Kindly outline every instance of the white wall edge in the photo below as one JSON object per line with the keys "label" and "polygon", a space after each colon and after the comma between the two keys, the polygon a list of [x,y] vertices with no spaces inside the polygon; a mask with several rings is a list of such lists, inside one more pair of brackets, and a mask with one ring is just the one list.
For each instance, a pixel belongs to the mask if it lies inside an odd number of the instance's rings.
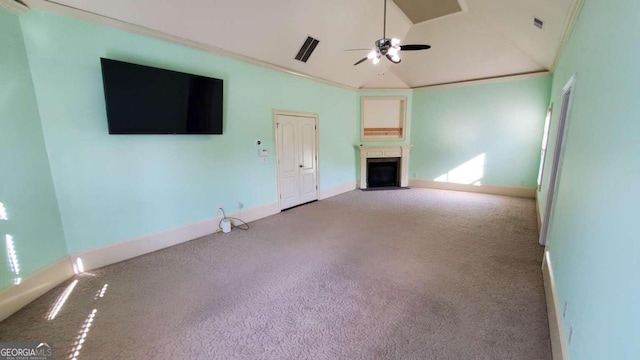
{"label": "white wall edge", "polygon": [[567,43],[572,32],[579,15],[584,4],[584,0],[574,0],[574,1],[567,16],[561,40],[557,47],[554,61],[550,69],[551,72],[555,72],[557,66],[560,58],[560,55],[564,49]]}
{"label": "white wall edge", "polygon": [[519,197],[530,198],[535,198],[536,194],[536,187],[531,187],[505,186],[501,185],[475,185],[461,184],[445,182],[441,182],[430,180],[414,178],[409,178],[409,187],[426,188],[471,192]]}
{"label": "white wall edge", "polygon": [[[79,257],[82,262],[84,271],[88,271],[109,265],[179,244],[220,231],[218,226],[222,216],[212,218],[158,232],[137,237],[117,243],[94,249],[77,252],[69,255],[75,265]],[[241,211],[226,214],[230,217],[237,217],[246,222],[254,221],[280,212],[277,202],[245,209]]]}
{"label": "white wall edge", "polygon": [[47,292],[73,276],[74,274],[72,263],[69,257],[65,257],[47,266],[24,278],[20,284],[7,287],[0,291],[0,321],[5,319]]}
{"label": "white wall edge", "polygon": [[562,312],[558,302],[552,265],[551,266],[549,251],[545,250],[542,268],[548,317],[549,328],[552,347],[553,360],[567,360],[568,358],[567,348],[564,331],[563,330],[563,322],[560,315]]}
{"label": "white wall edge", "polygon": [[356,182],[354,181],[337,185],[330,188],[324,189],[320,189],[319,200],[325,199],[345,193],[356,189]]}
{"label": "white wall edge", "polygon": [[340,88],[351,90],[357,90],[357,88],[344,84],[329,80],[324,79],[253,58],[226,50],[220,48],[162,32],[124,21],[60,4],[49,1],[39,0],[24,0],[27,5],[31,8],[40,10],[81,20],[118,29],[188,47],[199,50],[270,69],[288,74],[305,78]]}
{"label": "white wall edge", "polygon": [[538,236],[542,235],[541,234],[542,228],[542,220],[540,209],[540,204],[538,195],[541,193],[538,191],[536,191],[536,197],[535,195],[536,205],[536,214],[538,229]]}
{"label": "white wall edge", "polygon": [[13,0],[0,0],[0,8],[15,14],[18,15],[25,13],[30,9],[26,6]]}

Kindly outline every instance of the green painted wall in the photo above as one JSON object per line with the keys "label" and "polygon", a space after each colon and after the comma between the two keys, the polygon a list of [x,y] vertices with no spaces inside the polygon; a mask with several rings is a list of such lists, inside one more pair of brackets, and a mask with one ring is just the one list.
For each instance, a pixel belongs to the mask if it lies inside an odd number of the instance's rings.
{"label": "green painted wall", "polygon": [[[640,192],[638,186],[640,175],[640,66],[640,22],[638,18],[640,3],[636,0],[623,0],[612,2],[586,0],[568,43],[562,52],[554,76],[552,98],[554,105],[551,144],[555,141],[562,89],[573,74],[577,75],[568,122],[568,130],[556,201],[554,206],[548,245],[553,266],[559,304],[569,303],[563,329],[568,338],[570,326],[575,330],[569,349],[570,358],[575,360],[598,359],[640,359],[640,244],[637,225],[640,212]],[[546,196],[546,187],[540,196]]]}
{"label": "green painted wall", "polygon": [[[19,19],[16,15],[0,10],[0,47],[2,51],[0,58],[0,202],[6,213],[7,220],[0,219],[0,289],[12,284],[16,278],[23,278],[43,267],[64,257],[67,251],[42,132],[35,95],[21,29]],[[19,271],[17,275],[12,272],[7,251],[6,240],[7,235],[11,236]]]}
{"label": "green painted wall", "polygon": [[510,80],[495,83],[441,87],[414,91],[413,102],[411,138],[412,150],[410,160],[410,177],[433,180],[484,154],[484,170],[480,169],[481,175],[480,182],[485,185],[536,186],[543,126],[549,99],[551,80],[550,76]]}
{"label": "green painted wall", "polygon": [[[228,211],[234,211],[239,200],[247,208],[276,202],[276,177],[274,137],[272,109],[317,113],[320,118],[320,189],[326,189],[336,185],[355,181],[356,171],[353,145],[358,141],[357,112],[357,93],[200,51],[110,28],[38,11],[31,11],[21,16],[21,20],[53,176],[69,251],[76,252],[191,223],[218,215],[218,207],[222,206]],[[224,136],[157,135],[119,136],[108,135],[99,58],[104,57],[220,78],[225,81]],[[255,139],[261,139],[270,153],[266,163],[259,163]]]}

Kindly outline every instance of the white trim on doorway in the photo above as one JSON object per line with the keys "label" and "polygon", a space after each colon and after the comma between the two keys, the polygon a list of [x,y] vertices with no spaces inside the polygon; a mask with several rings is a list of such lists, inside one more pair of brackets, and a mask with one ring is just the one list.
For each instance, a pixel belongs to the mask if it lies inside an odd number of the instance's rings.
{"label": "white trim on doorway", "polygon": [[282,209],[281,205],[280,178],[280,166],[279,162],[280,156],[278,148],[278,136],[277,119],[278,115],[302,117],[315,119],[315,132],[316,140],[315,150],[316,182],[316,200],[320,200],[320,175],[319,136],[320,130],[319,119],[319,115],[315,113],[300,112],[283,110],[274,109],[272,114],[273,120],[274,139],[276,159],[275,158],[276,166],[276,191],[279,208]]}
{"label": "white trim on doorway", "polygon": [[551,225],[553,211],[558,189],[566,145],[568,129],[568,123],[576,80],[576,75],[574,74],[563,88],[562,96],[562,100],[560,108],[556,139],[550,171],[550,175],[547,190],[547,195],[541,227],[539,241],[541,245],[547,245],[547,240]]}

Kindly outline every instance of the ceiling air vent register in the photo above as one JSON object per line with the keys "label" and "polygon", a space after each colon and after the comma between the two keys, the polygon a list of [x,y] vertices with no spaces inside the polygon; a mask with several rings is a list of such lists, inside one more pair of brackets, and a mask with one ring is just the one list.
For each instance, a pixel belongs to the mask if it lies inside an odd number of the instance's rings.
{"label": "ceiling air vent register", "polygon": [[536,17],[534,17],[534,20],[533,25],[537,28],[542,30],[544,27],[544,21]]}
{"label": "ceiling air vent register", "polygon": [[308,36],[306,40],[298,52],[295,58],[295,59],[300,61],[306,63],[318,44],[319,40],[313,38],[309,36]]}

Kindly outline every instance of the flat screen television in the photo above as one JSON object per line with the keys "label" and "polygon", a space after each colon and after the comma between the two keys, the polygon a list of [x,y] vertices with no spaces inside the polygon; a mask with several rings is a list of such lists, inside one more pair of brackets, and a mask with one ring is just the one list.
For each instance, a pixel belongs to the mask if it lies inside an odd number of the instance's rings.
{"label": "flat screen television", "polygon": [[223,134],[223,80],[113,60],[101,58],[101,64],[109,134]]}

